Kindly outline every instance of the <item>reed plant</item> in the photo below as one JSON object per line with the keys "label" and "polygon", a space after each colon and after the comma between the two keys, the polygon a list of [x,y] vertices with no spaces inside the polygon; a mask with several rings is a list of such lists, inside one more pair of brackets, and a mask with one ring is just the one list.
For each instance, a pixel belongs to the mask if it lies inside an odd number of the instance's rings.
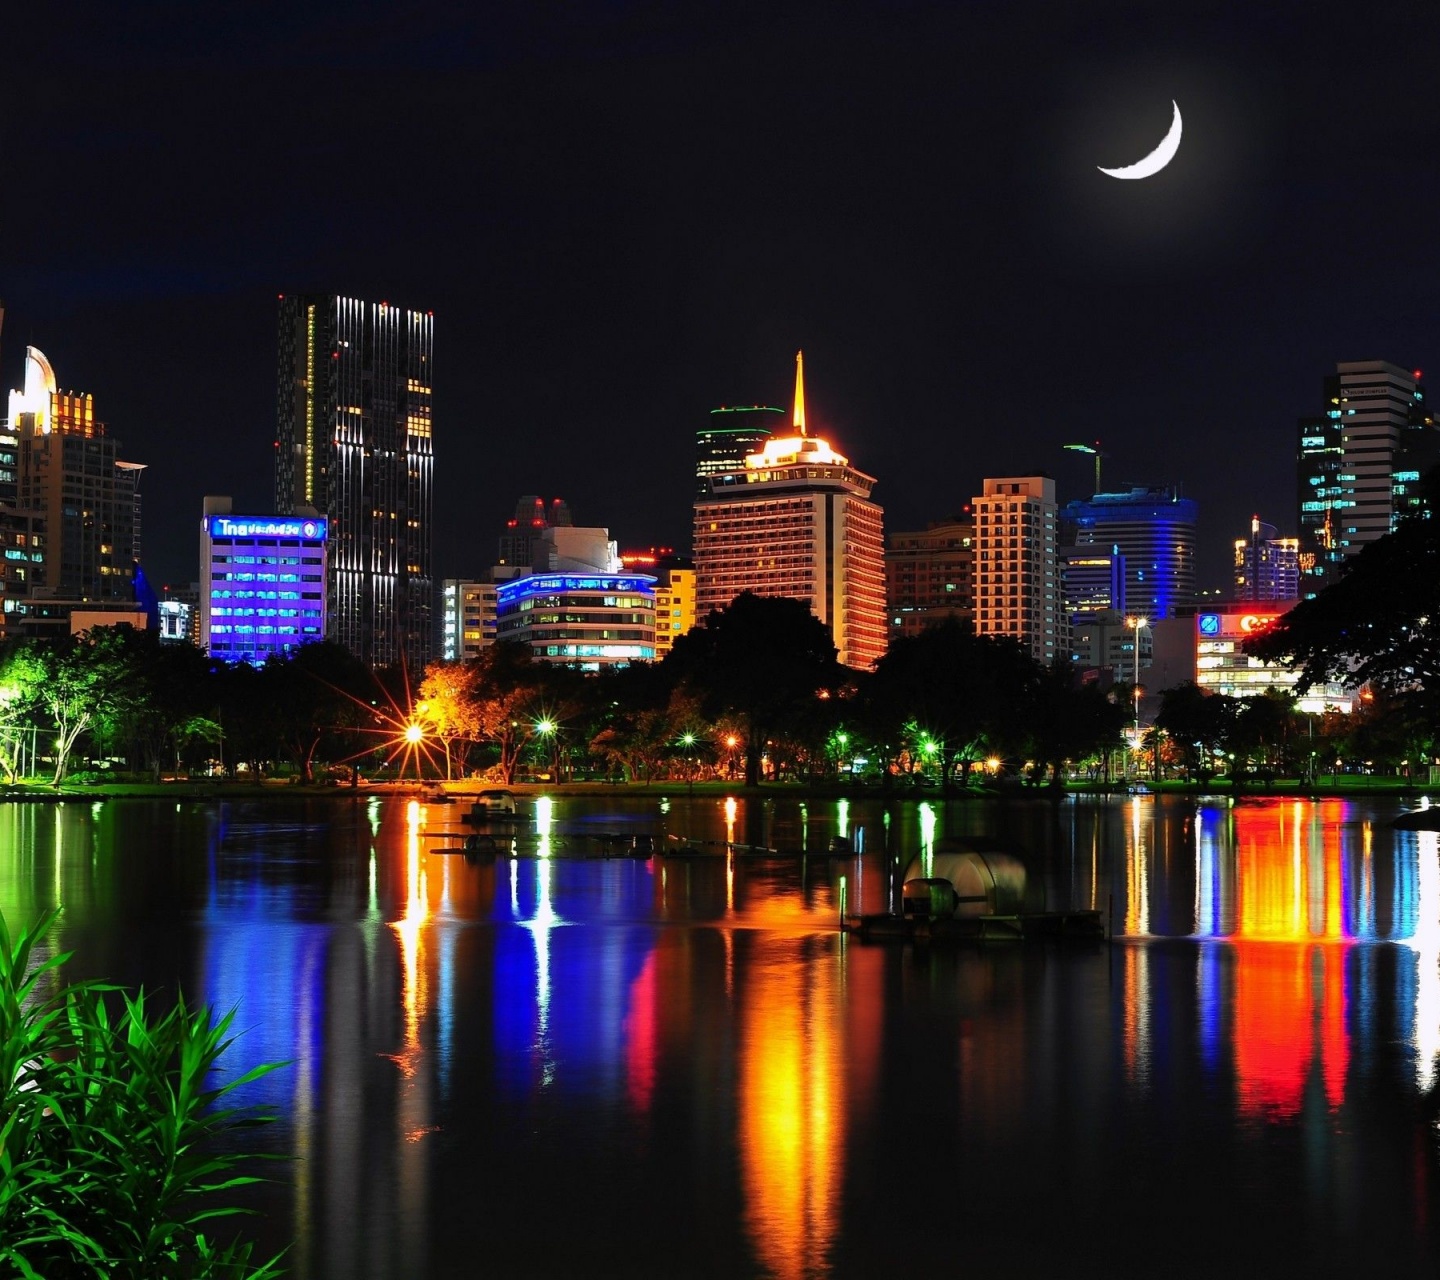
{"label": "reed plant", "polygon": [[237,1130],[275,1118],[270,1110],[232,1106],[232,1092],[281,1065],[264,1064],[217,1083],[216,1065],[233,1042],[230,1013],[216,1020],[207,1007],[188,1009],[182,997],[165,1010],[107,983],[63,981],[60,970],[70,953],[37,957],[37,944],[59,915],[53,910],[13,939],[0,915],[0,1272],[30,1279],[103,1276],[106,1280],[265,1280],[280,1275],[279,1258],[252,1263],[253,1244],[235,1236],[236,1190],[260,1180],[239,1170],[249,1159],[224,1141]]}

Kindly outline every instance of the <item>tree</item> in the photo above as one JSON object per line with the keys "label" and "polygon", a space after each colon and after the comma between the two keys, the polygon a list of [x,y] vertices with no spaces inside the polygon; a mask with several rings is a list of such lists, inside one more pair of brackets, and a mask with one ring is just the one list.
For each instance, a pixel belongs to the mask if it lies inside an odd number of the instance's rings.
{"label": "tree", "polygon": [[12,676],[28,689],[55,727],[53,786],[59,787],[65,776],[77,739],[102,717],[112,716],[136,698],[135,667],[127,636],[118,634],[130,627],[95,627],[77,635],[54,640],[31,640],[24,645],[11,667]]}
{"label": "tree", "polygon": [[1061,770],[1065,762],[1112,749],[1122,742],[1122,731],[1129,718],[1127,708],[1110,700],[1098,687],[1078,684],[1074,670],[1067,664],[1040,669],[1032,684],[1023,720],[1028,729],[1030,755],[1034,762],[1037,782],[1050,770],[1055,786],[1062,784]]}
{"label": "tree", "polygon": [[271,657],[261,672],[268,687],[278,740],[307,783],[314,781],[314,760],[324,738],[349,732],[370,718],[368,695],[374,686],[368,668],[343,645],[326,641],[301,646],[284,657]]}
{"label": "tree", "polygon": [[447,781],[452,777],[454,748],[457,744],[478,742],[481,738],[482,726],[475,694],[477,671],[473,665],[459,662],[436,661],[427,666],[425,677],[420,686],[416,711],[431,727],[443,745]]}
{"label": "tree", "polygon": [[742,593],[725,609],[712,611],[703,622],[678,638],[662,665],[699,694],[706,717],[712,721],[724,714],[734,715],[744,726],[745,783],[755,787],[760,782],[760,761],[768,739],[796,724],[820,691],[837,689],[846,677],[827,629],[801,600]]}
{"label": "tree", "polygon": [[963,769],[962,783],[967,781],[971,765],[992,749],[1002,753],[1019,748],[1026,740],[1025,712],[1043,670],[1017,641],[1006,637],[977,636],[968,624],[949,620],[912,637],[895,638],[863,690],[869,731],[880,742],[899,743],[910,737],[912,748],[937,755],[943,784],[947,787],[958,763]]}
{"label": "tree", "polygon": [[1163,691],[1160,710],[1154,723],[1178,745],[1188,778],[1192,778],[1201,765],[1201,752],[1207,758],[1227,744],[1238,709],[1238,701],[1222,695],[1208,693],[1191,681]]}
{"label": "tree", "polygon": [[543,677],[528,645],[522,642],[502,641],[485,647],[469,664],[473,668],[472,707],[480,740],[494,745],[499,753],[498,767],[506,785],[512,783],[522,753],[535,734],[535,711],[539,703]]}
{"label": "tree", "polygon": [[1319,683],[1340,682],[1352,687],[1370,685],[1380,695],[1405,703],[1411,711],[1432,726],[1440,724],[1440,471],[1438,467],[1425,480],[1426,513],[1407,519],[1397,530],[1365,546],[1350,563],[1342,577],[1311,600],[1302,601],[1263,632],[1244,642],[1247,653],[1300,671],[1297,689],[1302,693]]}

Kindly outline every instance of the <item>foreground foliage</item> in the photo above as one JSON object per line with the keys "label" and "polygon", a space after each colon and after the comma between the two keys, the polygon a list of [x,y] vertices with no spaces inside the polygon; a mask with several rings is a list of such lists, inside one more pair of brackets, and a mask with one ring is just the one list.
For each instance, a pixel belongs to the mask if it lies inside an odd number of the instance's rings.
{"label": "foreground foliage", "polygon": [[0,1265],[6,1273],[29,1278],[87,1276],[139,1280],[161,1277],[263,1280],[281,1274],[275,1261],[251,1264],[252,1245],[236,1240],[222,1243],[209,1233],[242,1210],[226,1200],[235,1189],[258,1180],[235,1172],[242,1157],[217,1151],[217,1139],[229,1131],[272,1118],[220,1105],[233,1090],[275,1069],[265,1064],[213,1088],[208,1081],[229,1044],[230,1015],[213,1022],[207,1009],[188,1011],[182,1000],[165,1013],[148,1010],[144,993],[130,996],[102,983],[63,983],[57,972],[69,955],[33,958],[38,943],[59,914],[53,911],[12,940],[0,916]]}

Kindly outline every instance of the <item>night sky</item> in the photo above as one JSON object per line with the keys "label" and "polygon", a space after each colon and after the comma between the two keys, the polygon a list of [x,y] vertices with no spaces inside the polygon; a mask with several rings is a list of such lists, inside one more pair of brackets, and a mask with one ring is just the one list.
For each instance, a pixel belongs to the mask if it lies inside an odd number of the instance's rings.
{"label": "night sky", "polygon": [[[681,4],[184,2],[44,4],[5,14],[0,32],[0,293],[7,310],[0,355],[4,387],[18,385],[27,342],[49,354],[63,388],[88,391],[130,460],[145,462],[145,565],[156,582],[193,579],[201,496],[231,492],[241,507],[271,507],[277,292],[333,291],[436,312],[437,577],[479,574],[493,562],[497,529],[523,492],[568,499],[579,523],[608,525],[623,545],[688,544],[695,430],[719,404],[790,402],[794,351],[805,349],[809,424],[872,475],[891,530],[955,512],[988,475],[1047,470],[1065,500],[1089,494],[1092,464],[1063,443],[1102,440],[1105,486],[1176,483],[1201,504],[1201,586],[1226,582],[1227,547],[1254,511],[1293,534],[1295,419],[1319,410],[1321,378],[1338,359],[1386,358],[1416,369],[1436,359],[1440,208],[1440,5],[1112,3]],[[1168,128],[1173,98],[1184,115],[1184,143],[1168,170],[1138,183],[1096,172],[1140,159]]]}

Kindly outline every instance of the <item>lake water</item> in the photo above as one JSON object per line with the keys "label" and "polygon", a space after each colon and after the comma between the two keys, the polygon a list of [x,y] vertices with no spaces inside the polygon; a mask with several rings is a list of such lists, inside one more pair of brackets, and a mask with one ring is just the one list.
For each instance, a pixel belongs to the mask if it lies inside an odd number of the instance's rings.
{"label": "lake water", "polygon": [[[1436,1275],[1440,1257],[1440,866],[1436,835],[1391,832],[1395,803],[1087,799],[1006,802],[744,801],[636,791],[634,798],[522,800],[515,856],[482,866],[432,852],[460,828],[458,808],[375,798],[181,804],[139,801],[0,805],[0,909],[12,925],[63,902],[56,946],[74,951],[70,973],[174,989],[237,1013],[233,1068],[281,1058],[293,1064],[245,1091],[283,1117],[253,1141],[295,1157],[257,1197],[256,1234],[304,1280],[478,1276],[850,1276],[1075,1271],[1114,1276]],[[850,911],[887,910],[909,857],[940,837],[988,834],[1024,851],[1035,905],[1098,909],[1113,921],[1112,944],[934,949],[860,942],[837,931],[842,876]],[[635,835],[701,847],[704,857],[605,860],[586,856]],[[854,843],[853,857],[821,857],[836,834]],[[725,841],[782,855],[725,855]]]}

